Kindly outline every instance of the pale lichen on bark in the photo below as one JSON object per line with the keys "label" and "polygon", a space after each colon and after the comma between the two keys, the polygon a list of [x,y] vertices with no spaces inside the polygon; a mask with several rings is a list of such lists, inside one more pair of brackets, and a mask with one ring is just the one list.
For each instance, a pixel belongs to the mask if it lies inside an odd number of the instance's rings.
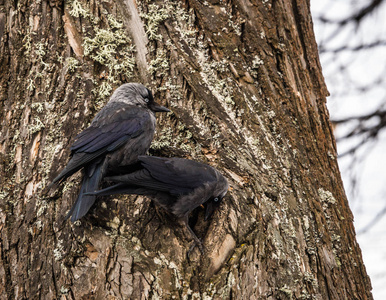
{"label": "pale lichen on bark", "polygon": [[[63,3],[41,0],[29,4],[19,1],[17,7],[8,0],[0,12],[0,54],[0,61],[4,74],[1,78],[2,120],[0,150],[2,184],[0,192],[1,280],[0,297],[9,298],[27,297],[70,298],[126,298],[239,299],[251,297],[337,299],[343,295],[353,298],[371,298],[368,283],[335,159],[336,152],[324,99],[327,94],[320,70],[308,7],[306,1],[252,3],[248,1],[141,1],[127,0],[114,2],[70,0]],[[150,153],[158,155],[189,157],[219,167],[232,185],[220,210],[216,212],[210,222],[204,222],[201,210],[193,214],[192,226],[202,240],[206,251],[204,256],[196,249],[186,258],[192,240],[177,221],[159,211],[146,198],[120,196],[100,199],[88,216],[75,224],[62,222],[67,211],[76,198],[81,177],[80,173],[46,197],[40,192],[67,161],[71,143],[75,135],[85,128],[116,86],[126,81],[140,81],[153,90],[156,99],[174,111],[158,118],[158,132]]]}

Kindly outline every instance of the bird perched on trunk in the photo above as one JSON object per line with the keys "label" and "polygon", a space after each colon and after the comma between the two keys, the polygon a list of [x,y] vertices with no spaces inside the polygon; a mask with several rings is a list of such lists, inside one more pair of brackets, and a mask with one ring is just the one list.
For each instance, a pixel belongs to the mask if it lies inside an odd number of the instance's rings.
{"label": "bird perched on trunk", "polygon": [[101,180],[106,173],[117,168],[121,164],[128,165],[136,163],[138,155],[146,154],[149,148],[154,135],[156,121],[155,112],[169,112],[170,110],[156,103],[150,90],[138,83],[126,83],[116,89],[108,102],[92,121],[89,127],[76,136],[75,140],[71,147],[71,158],[67,165],[48,187],[49,190],[56,183],[64,180],[79,170],[84,168],[84,175],[78,198],[65,218],[71,217],[73,222],[84,216],[95,202],[95,196],[84,193],[96,191]]}
{"label": "bird perched on trunk", "polygon": [[206,206],[205,217],[206,221],[219,205],[226,194],[229,186],[225,177],[216,169],[208,165],[187,159],[177,158],[166,158],[150,156],[138,156],[140,166],[134,172],[129,165],[126,174],[108,177],[105,177],[106,180],[117,183],[109,187],[89,194],[96,195],[129,194],[145,195],[150,197],[155,203],[182,220],[191,234],[201,251],[203,251],[201,242],[190,227],[188,221],[190,213],[196,208],[204,204]]}

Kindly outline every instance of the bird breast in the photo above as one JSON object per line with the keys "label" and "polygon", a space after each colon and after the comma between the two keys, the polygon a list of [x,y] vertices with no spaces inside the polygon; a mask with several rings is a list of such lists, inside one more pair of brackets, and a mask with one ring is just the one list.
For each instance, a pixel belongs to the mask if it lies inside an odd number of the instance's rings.
{"label": "bird breast", "polygon": [[129,165],[134,163],[138,160],[138,156],[146,154],[149,149],[154,136],[155,127],[156,123],[156,119],[153,113],[149,109],[149,114],[150,116],[149,121],[142,125],[142,133],[137,136],[130,139],[120,148],[109,155],[108,160],[108,167],[111,171],[120,166],[125,165]]}

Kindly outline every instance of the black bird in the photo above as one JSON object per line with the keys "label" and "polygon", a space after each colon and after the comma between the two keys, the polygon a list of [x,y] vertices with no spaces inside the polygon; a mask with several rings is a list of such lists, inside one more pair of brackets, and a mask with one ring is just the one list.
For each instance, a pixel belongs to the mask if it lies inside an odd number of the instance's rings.
{"label": "black bird", "polygon": [[132,167],[129,166],[126,174],[108,177],[105,177],[105,180],[118,183],[114,185],[90,194],[95,195],[130,194],[145,195],[150,197],[155,203],[182,220],[193,237],[195,242],[203,253],[203,249],[200,241],[188,224],[189,214],[196,208],[204,204],[206,205],[205,220],[207,220],[219,205],[226,194],[229,186],[227,181],[218,170],[208,165],[187,159],[177,158],[166,158],[150,156],[138,156],[140,166],[136,171],[132,172]]}
{"label": "black bird", "polygon": [[154,135],[156,121],[155,112],[169,112],[170,110],[156,103],[150,90],[138,83],[126,83],[117,88],[106,105],[94,118],[88,128],[76,136],[75,141],[71,147],[71,158],[67,165],[48,187],[49,190],[56,183],[64,180],[82,168],[84,168],[84,175],[78,198],[67,215],[66,219],[70,217],[73,222],[84,216],[95,202],[95,196],[84,194],[97,190],[100,182],[104,175],[111,170],[115,170],[120,164],[129,165],[136,162],[138,155],[146,154],[149,148]]}

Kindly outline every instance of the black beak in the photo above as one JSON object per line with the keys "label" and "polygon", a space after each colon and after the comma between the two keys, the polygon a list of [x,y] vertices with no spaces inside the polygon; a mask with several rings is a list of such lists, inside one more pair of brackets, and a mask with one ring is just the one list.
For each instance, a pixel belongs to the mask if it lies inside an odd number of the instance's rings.
{"label": "black beak", "polygon": [[158,104],[159,103],[154,102],[153,103],[149,105],[151,110],[155,112],[169,112],[171,111],[167,108]]}
{"label": "black beak", "polygon": [[215,208],[212,202],[210,201],[208,201],[206,205],[205,217],[205,221],[207,221],[213,213],[215,209]]}

